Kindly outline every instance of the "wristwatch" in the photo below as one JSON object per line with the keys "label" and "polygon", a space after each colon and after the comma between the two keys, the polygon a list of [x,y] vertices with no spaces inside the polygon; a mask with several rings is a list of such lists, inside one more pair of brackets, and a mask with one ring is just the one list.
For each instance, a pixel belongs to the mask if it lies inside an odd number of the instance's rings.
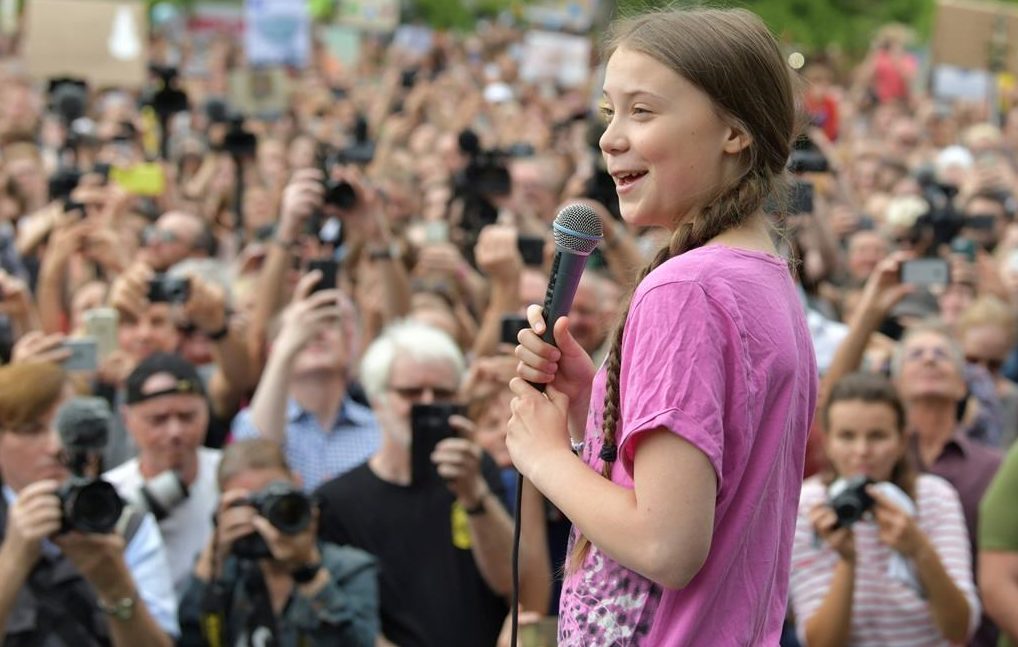
{"label": "wristwatch", "polygon": [[122,597],[116,600],[112,603],[107,603],[99,599],[98,604],[100,610],[118,620],[125,621],[129,620],[133,617],[136,604],[136,595]]}
{"label": "wristwatch", "polygon": [[465,508],[465,511],[468,516],[476,516],[484,514],[488,511],[485,502],[490,492],[487,492],[480,497],[475,505],[469,508]]}

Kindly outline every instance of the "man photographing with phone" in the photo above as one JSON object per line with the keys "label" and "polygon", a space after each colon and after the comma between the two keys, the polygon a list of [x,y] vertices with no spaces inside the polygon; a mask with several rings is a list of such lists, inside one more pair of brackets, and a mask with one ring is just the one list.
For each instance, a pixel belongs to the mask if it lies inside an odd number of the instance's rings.
{"label": "man photographing with phone", "polygon": [[[456,398],[464,372],[464,357],[452,339],[439,330],[418,323],[402,322],[389,326],[365,352],[360,375],[382,431],[382,447],[365,463],[318,489],[322,510],[320,534],[326,540],[367,550],[378,558],[380,568],[382,629],[386,640],[405,647],[434,645],[471,647],[495,642],[504,618],[511,589],[510,557],[513,525],[502,503],[502,486],[494,463],[470,437],[474,425],[466,418],[455,415],[442,420],[436,404],[450,404]],[[543,610],[549,597],[550,577],[544,547],[523,547],[521,554],[521,602],[525,608]]]}

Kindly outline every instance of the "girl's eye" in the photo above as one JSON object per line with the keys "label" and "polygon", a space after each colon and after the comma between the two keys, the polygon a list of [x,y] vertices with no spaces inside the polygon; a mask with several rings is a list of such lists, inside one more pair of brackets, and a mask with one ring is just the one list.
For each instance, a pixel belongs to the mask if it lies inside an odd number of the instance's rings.
{"label": "girl's eye", "polygon": [[599,109],[599,115],[603,121],[609,121],[615,112],[610,108],[606,106],[600,106]]}

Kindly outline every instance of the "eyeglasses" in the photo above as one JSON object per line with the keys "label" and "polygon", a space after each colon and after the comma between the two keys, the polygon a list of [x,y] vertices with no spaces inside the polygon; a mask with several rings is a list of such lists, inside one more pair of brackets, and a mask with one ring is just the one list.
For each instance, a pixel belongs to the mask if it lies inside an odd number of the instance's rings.
{"label": "eyeglasses", "polygon": [[933,360],[938,361],[951,361],[951,355],[948,350],[940,347],[933,347],[929,348],[921,347],[914,347],[905,352],[904,357],[905,361],[918,361],[923,359],[927,354],[931,355]]}
{"label": "eyeglasses", "polygon": [[981,358],[966,356],[966,361],[970,364],[983,366],[988,371],[992,374],[999,373],[1003,365],[1003,361],[998,359]]}
{"label": "eyeglasses", "polygon": [[438,387],[427,386],[401,387],[390,384],[389,389],[408,401],[420,401],[426,392],[430,392],[434,401],[450,401],[456,398],[457,393],[457,389],[449,389]]}

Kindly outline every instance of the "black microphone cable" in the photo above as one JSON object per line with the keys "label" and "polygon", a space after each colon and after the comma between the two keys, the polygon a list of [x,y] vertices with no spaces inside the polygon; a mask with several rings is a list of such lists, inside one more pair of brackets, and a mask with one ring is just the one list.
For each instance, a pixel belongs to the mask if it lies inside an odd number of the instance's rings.
{"label": "black microphone cable", "polygon": [[[546,324],[546,329],[542,339],[548,343],[555,345],[553,328],[558,319],[568,314],[583,271],[589,256],[603,238],[603,230],[600,218],[590,206],[579,202],[565,206],[557,215],[553,224],[553,232],[556,250],[543,305],[543,318]],[[512,553],[511,646],[517,647],[519,612],[519,556],[523,484],[523,476],[517,472],[513,543]],[[539,391],[544,391],[545,384],[533,384]]]}

